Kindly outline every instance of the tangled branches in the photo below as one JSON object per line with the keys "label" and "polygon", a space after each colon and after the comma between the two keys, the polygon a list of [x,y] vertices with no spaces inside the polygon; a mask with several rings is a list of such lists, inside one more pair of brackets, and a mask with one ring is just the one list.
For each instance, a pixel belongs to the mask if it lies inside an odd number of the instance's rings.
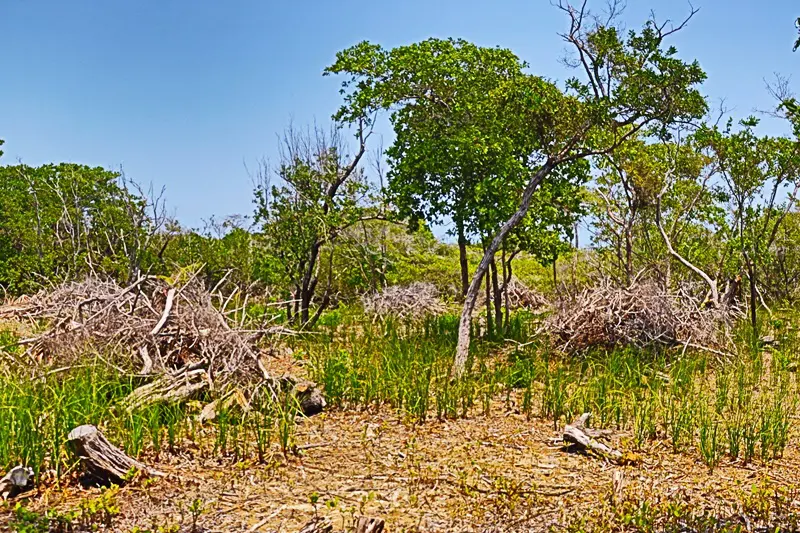
{"label": "tangled branches", "polygon": [[428,316],[443,314],[446,310],[446,306],[439,296],[438,289],[431,283],[415,282],[408,285],[396,285],[385,288],[382,292],[365,295],[363,301],[365,313],[376,318],[384,318],[392,316],[402,319],[418,320]]}
{"label": "tangled branches", "polygon": [[574,298],[560,302],[555,311],[545,322],[545,328],[550,332],[556,346],[566,352],[581,352],[594,347],[610,348],[621,344],[642,347],[689,345],[712,347],[718,345],[727,317],[726,311],[701,307],[696,299],[686,291],[680,291],[674,296],[653,282],[641,282],[627,288],[621,288],[604,283],[585,290]]}
{"label": "tangled branches", "polygon": [[201,367],[206,370],[208,380],[237,381],[269,378],[254,347],[254,341],[268,330],[245,331],[231,326],[225,316],[212,304],[212,295],[197,278],[197,272],[182,275],[173,283],[151,276],[142,277],[128,287],[122,287],[113,282],[90,277],[80,282],[66,283],[0,309],[0,316],[11,316],[45,325],[44,333],[21,341],[32,360],[64,364],[74,364],[89,351],[105,358],[106,362],[120,371],[131,373],[136,369],[140,375],[169,373],[182,368]]}

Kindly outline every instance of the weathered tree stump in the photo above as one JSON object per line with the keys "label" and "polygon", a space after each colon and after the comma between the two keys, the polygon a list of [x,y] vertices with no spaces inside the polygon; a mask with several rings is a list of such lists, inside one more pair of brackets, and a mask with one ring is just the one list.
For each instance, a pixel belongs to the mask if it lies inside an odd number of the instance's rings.
{"label": "weathered tree stump", "polygon": [[18,494],[29,488],[34,474],[33,469],[20,465],[11,469],[0,481],[0,496],[5,500]]}
{"label": "weathered tree stump", "polygon": [[592,453],[616,463],[623,462],[623,453],[595,439],[603,435],[608,435],[609,431],[595,430],[586,427],[585,425],[590,416],[590,413],[584,413],[571,424],[565,426],[562,437],[564,441],[573,445],[579,449],[587,452]]}
{"label": "weathered tree stump", "polygon": [[298,531],[298,533],[331,533],[333,530],[333,525],[329,518],[323,517],[315,517]]}
{"label": "weathered tree stump", "polygon": [[358,519],[354,533],[383,533],[385,525],[384,519],[363,516]]}
{"label": "weathered tree stump", "polygon": [[148,467],[144,464],[128,456],[121,450],[109,442],[94,425],[82,425],[72,430],[68,436],[68,442],[71,450],[79,458],[83,471],[92,479],[102,484],[111,484],[124,485],[130,473],[134,471],[140,471],[153,476],[160,476],[164,474]]}

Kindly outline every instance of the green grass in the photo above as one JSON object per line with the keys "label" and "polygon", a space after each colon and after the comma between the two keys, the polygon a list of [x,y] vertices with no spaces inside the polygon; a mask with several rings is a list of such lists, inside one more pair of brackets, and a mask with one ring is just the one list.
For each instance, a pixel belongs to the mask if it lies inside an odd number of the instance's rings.
{"label": "green grass", "polygon": [[[551,353],[540,343],[529,343],[527,327],[517,328],[514,343],[477,341],[471,350],[470,371],[456,383],[448,377],[456,340],[457,316],[445,316],[418,324],[390,322],[371,325],[338,323],[322,336],[305,338],[298,347],[299,355],[309,359],[312,377],[325,388],[327,400],[333,407],[368,408],[378,405],[390,405],[416,420],[473,416],[490,413],[492,403],[504,398],[509,409],[516,405],[524,414],[549,419],[555,431],[585,411],[591,412],[594,426],[630,432],[636,448],[645,449],[650,441],[667,441],[675,452],[692,452],[712,470],[722,460],[771,460],[781,456],[789,440],[792,416],[797,412],[798,387],[794,372],[798,366],[797,335],[790,327],[779,331],[778,347],[767,352],[744,326],[736,331],[740,354],[727,362],[701,351],[651,353],[629,348],[593,352],[580,357],[563,357]],[[530,324],[528,317],[517,318],[516,324]]]}
{"label": "green grass", "polygon": [[[743,328],[736,332],[740,350],[732,360],[722,361],[702,352],[664,352],[656,354],[633,349],[600,350],[577,358],[552,354],[541,340],[531,339],[532,317],[520,313],[512,317],[507,341],[478,339],[472,345],[468,373],[457,381],[449,377],[457,336],[458,316],[447,315],[417,323],[389,321],[373,324],[354,312],[331,316],[319,330],[296,339],[295,355],[308,361],[309,376],[323,387],[330,408],[369,409],[387,404],[415,421],[489,415],[498,406],[551,421],[555,432],[583,412],[591,412],[594,426],[624,431],[632,436],[631,446],[644,451],[653,441],[667,442],[674,452],[692,453],[712,469],[724,460],[767,461],[780,457],[788,443],[798,403],[798,342],[796,330],[783,322],[775,329],[778,344],[766,349]],[[129,414],[121,403],[137,384],[134,379],[109,372],[100,360],[74,369],[37,375],[0,374],[0,469],[21,463],[33,467],[38,477],[46,471],[58,479],[74,464],[64,442],[69,431],[80,424],[96,424],[110,439],[134,456],[176,451],[183,439],[200,440],[199,427],[188,406],[157,405]],[[276,399],[257,397],[248,410],[224,401],[218,408],[208,453],[268,461],[274,442],[283,454],[292,453],[298,406],[291,396]]]}

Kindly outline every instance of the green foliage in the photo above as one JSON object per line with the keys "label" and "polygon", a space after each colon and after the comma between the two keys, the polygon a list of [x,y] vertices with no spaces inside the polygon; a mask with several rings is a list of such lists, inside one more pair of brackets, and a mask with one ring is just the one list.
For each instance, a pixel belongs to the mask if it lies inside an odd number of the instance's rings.
{"label": "green foliage", "polygon": [[[369,189],[365,176],[358,164],[364,152],[366,135],[362,129],[359,133],[360,145],[358,153],[350,159],[339,129],[334,128],[329,135],[317,129],[313,132],[300,133],[291,129],[287,132],[282,160],[275,173],[279,181],[276,185],[271,184],[270,168],[264,168],[261,182],[255,189],[256,212],[255,221],[261,226],[258,238],[261,244],[259,261],[262,280],[283,290],[287,300],[294,300],[294,305],[288,308],[289,317],[303,326],[310,322],[309,310],[320,278],[319,271],[323,267],[329,281],[332,277],[332,252],[327,265],[320,265],[320,256],[324,247],[331,249],[343,232],[368,216],[370,212]],[[328,304],[329,287],[323,298],[322,308]]]}
{"label": "green foliage", "polygon": [[[537,124],[516,120],[521,106],[557,104],[561,96],[555,86],[544,80],[523,74],[525,64],[507,49],[479,47],[463,40],[428,39],[422,42],[389,50],[365,42],[339,53],[335,62],[325,73],[350,74],[351,79],[343,83],[343,92],[354,87],[345,97],[345,104],[335,118],[349,120],[375,109],[390,109],[396,140],[386,153],[390,164],[388,193],[401,218],[410,220],[413,227],[420,219],[431,225],[450,219],[455,222],[454,232],[462,239],[471,234],[483,240],[512,214],[531,173],[540,163],[534,154],[539,140],[530,133],[537,128]],[[515,244],[540,254],[547,261],[557,254],[560,233],[569,232],[580,210],[577,190],[587,178],[588,165],[569,165],[539,192],[534,211],[517,230]]]}
{"label": "green foliage", "polygon": [[136,273],[145,260],[146,247],[143,242],[154,230],[151,219],[146,215],[147,201],[126,187],[117,172],[73,164],[34,166],[19,165],[0,167],[0,285],[14,295],[33,291],[43,284],[76,278],[91,270],[125,280]]}
{"label": "green foliage", "polygon": [[[798,38],[795,42],[793,49],[795,52],[799,47],[800,49],[800,37],[798,37]],[[800,18],[798,18],[795,23],[796,26],[798,30],[798,33],[800,33]]]}

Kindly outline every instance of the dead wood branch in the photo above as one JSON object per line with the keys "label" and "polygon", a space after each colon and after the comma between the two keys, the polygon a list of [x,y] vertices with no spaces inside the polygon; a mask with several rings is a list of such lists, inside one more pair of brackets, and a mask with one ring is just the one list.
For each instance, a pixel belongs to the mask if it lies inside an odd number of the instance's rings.
{"label": "dead wood branch", "polygon": [[72,430],[68,436],[68,442],[72,451],[79,459],[83,470],[89,478],[101,484],[114,484],[121,485],[125,484],[131,474],[139,471],[151,476],[162,476],[165,475],[128,456],[121,450],[110,443],[94,425],[83,425]]}
{"label": "dead wood branch", "polygon": [[362,516],[357,521],[354,533],[383,533],[385,525],[384,519]]}
{"label": "dead wood branch", "polygon": [[590,417],[590,413],[584,413],[571,424],[565,426],[562,437],[564,441],[576,447],[580,450],[588,453],[592,453],[615,463],[621,463],[623,460],[623,453],[597,440],[597,438],[608,433],[600,430],[593,430],[586,427],[586,423]]}
{"label": "dead wood branch", "polygon": [[333,524],[330,519],[323,517],[315,517],[299,530],[298,533],[331,533],[333,530]]}
{"label": "dead wood branch", "polygon": [[169,288],[167,295],[164,310],[160,319],[150,334],[154,336],[159,333],[166,323],[169,317],[170,312],[172,308],[176,291],[175,288]]}

